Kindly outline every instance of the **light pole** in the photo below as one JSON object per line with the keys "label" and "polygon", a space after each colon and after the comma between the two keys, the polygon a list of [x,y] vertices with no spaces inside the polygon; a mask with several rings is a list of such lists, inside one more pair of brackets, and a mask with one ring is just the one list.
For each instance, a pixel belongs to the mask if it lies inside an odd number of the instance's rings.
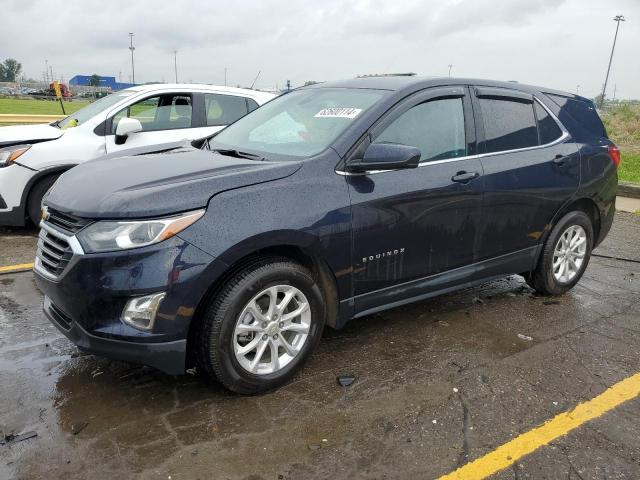
{"label": "light pole", "polygon": [[131,55],[132,75],[132,83],[136,84],[135,83],[135,78],[134,57],[134,52],[135,48],[133,45],[133,38],[134,34],[135,33],[131,32],[128,34],[130,38],[130,45],[129,50],[131,51]]}
{"label": "light pole", "polygon": [[176,85],[178,83],[177,64],[177,50],[174,50],[174,65],[175,77],[175,81]]}
{"label": "light pole", "polygon": [[450,79],[451,76],[451,70],[453,66],[454,65],[450,64],[448,66],[449,70],[448,75]]}
{"label": "light pole", "polygon": [[602,108],[604,101],[608,79],[610,71],[613,56],[617,38],[620,22],[626,21],[623,15],[618,15],[612,19],[617,22],[612,49],[606,75],[602,93],[600,101],[600,108]]}

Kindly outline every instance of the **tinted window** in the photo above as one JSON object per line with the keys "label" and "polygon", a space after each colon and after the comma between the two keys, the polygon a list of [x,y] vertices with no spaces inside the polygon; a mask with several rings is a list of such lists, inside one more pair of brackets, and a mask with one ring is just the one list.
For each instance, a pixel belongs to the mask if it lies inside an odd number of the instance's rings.
{"label": "tinted window", "polygon": [[485,142],[486,152],[495,152],[530,147],[538,145],[538,133],[532,104],[504,99],[497,99],[479,98],[482,113],[485,135]]}
{"label": "tinted window", "polygon": [[258,108],[259,106],[255,100],[248,98],[247,99],[248,108],[249,112],[250,112]]}
{"label": "tinted window", "polygon": [[207,126],[225,126],[230,124],[247,114],[247,104],[245,98],[236,96],[216,94],[205,94],[205,103],[207,118]]}
{"label": "tinted window", "polygon": [[556,122],[542,106],[535,101],[535,110],[537,119],[540,138],[540,144],[543,145],[550,143],[558,139],[562,135],[562,131]]}
{"label": "tinted window", "polygon": [[421,152],[421,161],[435,160],[458,157],[466,155],[466,146],[462,98],[429,101],[413,107],[404,113],[392,123],[375,139],[374,143],[394,143],[417,147]]}
{"label": "tinted window", "polygon": [[[600,137],[607,137],[606,132],[593,103],[587,100],[573,99],[559,95],[545,94],[550,98],[565,112],[583,125],[590,132]],[[560,115],[560,119],[562,122],[562,116]]]}
{"label": "tinted window", "polygon": [[117,125],[121,118],[127,117],[137,119],[141,124],[144,131],[151,131],[190,128],[192,120],[192,113],[191,96],[182,94],[177,95],[169,94],[165,94],[144,99],[121,110],[112,117],[112,122],[111,133],[115,133]]}

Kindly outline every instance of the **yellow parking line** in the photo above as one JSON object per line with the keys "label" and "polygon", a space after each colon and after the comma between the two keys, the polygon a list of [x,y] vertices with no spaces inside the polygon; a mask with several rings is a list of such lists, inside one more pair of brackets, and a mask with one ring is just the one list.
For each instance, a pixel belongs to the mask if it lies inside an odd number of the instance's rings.
{"label": "yellow parking line", "polygon": [[20,264],[5,266],[0,266],[0,274],[7,273],[15,273],[20,272],[27,271],[32,269],[34,265],[33,263],[23,263],[25,264]]}
{"label": "yellow parking line", "polygon": [[539,448],[564,435],[583,424],[600,416],[623,403],[640,395],[640,372],[616,384],[598,396],[586,402],[580,404],[570,411],[562,413],[538,427],[525,433],[506,443],[489,453],[440,478],[440,480],[483,479],[508,467],[521,458],[533,452]]}

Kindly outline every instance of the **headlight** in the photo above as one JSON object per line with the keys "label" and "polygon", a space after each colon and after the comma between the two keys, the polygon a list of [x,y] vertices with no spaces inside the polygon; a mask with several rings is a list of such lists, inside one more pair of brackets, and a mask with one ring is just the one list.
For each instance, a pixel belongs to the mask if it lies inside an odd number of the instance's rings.
{"label": "headlight", "polygon": [[171,217],[138,221],[99,221],[88,226],[77,234],[77,238],[87,253],[93,253],[128,249],[142,247],[163,241],[175,235],[189,226],[204,215],[204,209]]}
{"label": "headlight", "polygon": [[12,163],[23,154],[31,148],[31,145],[16,145],[0,149],[0,168],[8,166]]}

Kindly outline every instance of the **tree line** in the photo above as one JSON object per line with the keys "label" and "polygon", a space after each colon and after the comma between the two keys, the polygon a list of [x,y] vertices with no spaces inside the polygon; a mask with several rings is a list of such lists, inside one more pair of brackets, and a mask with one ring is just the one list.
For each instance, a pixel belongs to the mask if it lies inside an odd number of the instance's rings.
{"label": "tree line", "polygon": [[22,70],[22,65],[16,59],[9,58],[0,63],[0,82],[15,82],[18,78]]}

